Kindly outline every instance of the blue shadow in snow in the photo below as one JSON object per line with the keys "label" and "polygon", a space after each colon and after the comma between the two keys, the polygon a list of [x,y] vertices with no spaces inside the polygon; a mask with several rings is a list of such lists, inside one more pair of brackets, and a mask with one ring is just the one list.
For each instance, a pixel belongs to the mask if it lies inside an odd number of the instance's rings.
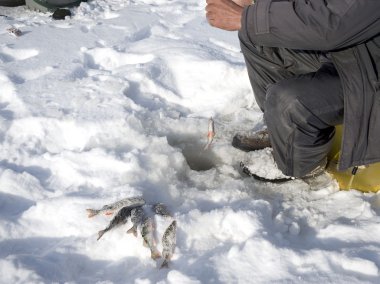
{"label": "blue shadow in snow", "polygon": [[16,221],[24,211],[28,210],[28,209],[36,203],[33,201],[20,196],[4,193],[0,193],[0,220]]}

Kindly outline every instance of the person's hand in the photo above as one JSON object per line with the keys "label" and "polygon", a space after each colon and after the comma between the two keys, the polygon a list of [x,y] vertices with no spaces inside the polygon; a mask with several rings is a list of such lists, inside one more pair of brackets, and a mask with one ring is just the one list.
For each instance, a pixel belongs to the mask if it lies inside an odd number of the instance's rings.
{"label": "person's hand", "polygon": [[230,31],[235,31],[241,29],[241,19],[243,7],[235,3],[231,0],[206,0],[207,5],[206,6],[206,17],[208,21],[211,26]]}
{"label": "person's hand", "polygon": [[252,4],[252,0],[232,0],[233,2],[242,7],[248,6]]}

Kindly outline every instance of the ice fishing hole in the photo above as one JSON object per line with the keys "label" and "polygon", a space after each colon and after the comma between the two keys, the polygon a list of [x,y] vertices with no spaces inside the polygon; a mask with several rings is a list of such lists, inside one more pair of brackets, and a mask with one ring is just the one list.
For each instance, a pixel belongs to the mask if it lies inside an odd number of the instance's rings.
{"label": "ice fishing hole", "polygon": [[210,150],[204,150],[204,144],[200,143],[200,138],[196,136],[181,136],[181,137],[172,135],[174,136],[167,136],[168,144],[174,147],[181,149],[183,155],[187,163],[192,170],[199,171],[206,171],[214,168],[217,163],[218,157]]}

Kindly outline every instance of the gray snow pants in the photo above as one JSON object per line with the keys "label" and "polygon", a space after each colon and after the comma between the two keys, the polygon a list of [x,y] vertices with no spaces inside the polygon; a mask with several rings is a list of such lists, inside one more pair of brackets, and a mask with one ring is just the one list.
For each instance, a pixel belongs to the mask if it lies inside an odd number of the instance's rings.
{"label": "gray snow pants", "polygon": [[250,40],[239,34],[241,46],[247,67],[249,77],[257,103],[264,113],[264,119],[267,126],[275,160],[279,168],[284,174],[296,177],[301,177],[313,170],[319,165],[323,164],[331,147],[332,139],[335,133],[335,126],[343,123],[343,93],[340,80],[337,72],[327,53],[316,51],[305,51],[282,48],[262,47],[253,45]]}

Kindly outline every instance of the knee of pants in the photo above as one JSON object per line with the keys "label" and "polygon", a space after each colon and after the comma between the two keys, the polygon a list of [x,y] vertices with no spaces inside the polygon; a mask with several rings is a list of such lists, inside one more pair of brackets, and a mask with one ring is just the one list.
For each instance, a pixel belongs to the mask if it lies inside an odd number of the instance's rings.
{"label": "knee of pants", "polygon": [[299,90],[294,86],[291,81],[286,80],[275,84],[270,85],[267,90],[266,97],[264,112],[265,120],[270,130],[270,126],[274,124],[277,128],[281,125],[285,127],[292,127],[292,128],[296,125],[301,125],[307,121],[308,117],[308,112],[306,108],[299,102],[298,96],[301,95]]}

